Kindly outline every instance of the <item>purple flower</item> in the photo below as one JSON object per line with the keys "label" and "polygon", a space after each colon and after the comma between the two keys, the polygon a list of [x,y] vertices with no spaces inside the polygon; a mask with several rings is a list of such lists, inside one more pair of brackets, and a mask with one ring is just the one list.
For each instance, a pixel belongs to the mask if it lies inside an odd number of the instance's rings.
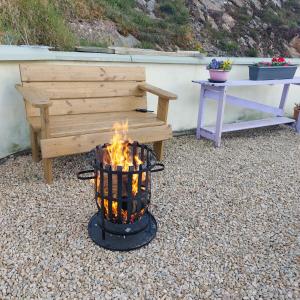
{"label": "purple flower", "polygon": [[220,62],[215,59],[212,59],[211,64],[210,62],[210,67],[213,69],[219,69],[220,67]]}

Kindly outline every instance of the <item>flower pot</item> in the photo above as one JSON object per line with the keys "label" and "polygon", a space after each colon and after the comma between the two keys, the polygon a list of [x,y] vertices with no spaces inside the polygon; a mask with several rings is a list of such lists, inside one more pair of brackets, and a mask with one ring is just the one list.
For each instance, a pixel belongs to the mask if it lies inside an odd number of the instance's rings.
{"label": "flower pot", "polygon": [[270,66],[266,67],[258,66],[249,66],[249,79],[252,80],[273,80],[288,79],[292,79],[294,76],[297,69],[297,66],[292,65],[286,66]]}
{"label": "flower pot", "polygon": [[298,120],[300,113],[300,108],[296,108],[295,106],[294,111],[294,119],[297,120]]}
{"label": "flower pot", "polygon": [[219,70],[211,69],[209,70],[210,76],[210,80],[215,81],[224,82],[228,80],[229,75],[229,71]]}

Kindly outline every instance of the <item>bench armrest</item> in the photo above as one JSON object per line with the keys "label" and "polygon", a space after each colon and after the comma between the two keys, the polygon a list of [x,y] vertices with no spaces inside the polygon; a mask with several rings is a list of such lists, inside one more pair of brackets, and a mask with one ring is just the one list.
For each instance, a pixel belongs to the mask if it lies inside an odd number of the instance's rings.
{"label": "bench armrest", "polygon": [[149,84],[141,84],[137,86],[139,87],[138,88],[144,91],[149,92],[160,97],[161,98],[166,99],[173,100],[177,99],[177,95],[159,88]]}
{"label": "bench armrest", "polygon": [[168,109],[169,105],[169,100],[173,100],[177,99],[177,95],[174,94],[156,87],[149,84],[141,84],[137,87],[142,90],[153,94],[158,96],[159,97],[158,101],[157,112],[157,118],[162,121],[167,122]]}
{"label": "bench armrest", "polygon": [[42,91],[31,87],[24,87],[20,85],[17,84],[16,87],[17,90],[21,93],[23,97],[26,101],[30,102],[31,105],[38,108],[48,107],[52,105],[52,103],[49,98],[49,97],[45,95]]}
{"label": "bench armrest", "polygon": [[20,92],[25,100],[28,101],[31,105],[35,107],[40,108],[41,126],[41,137],[43,138],[47,138],[50,136],[49,115],[49,108],[52,104],[51,100],[46,95],[42,93],[42,91],[34,88],[28,87],[24,87],[20,85],[16,85],[16,89]]}

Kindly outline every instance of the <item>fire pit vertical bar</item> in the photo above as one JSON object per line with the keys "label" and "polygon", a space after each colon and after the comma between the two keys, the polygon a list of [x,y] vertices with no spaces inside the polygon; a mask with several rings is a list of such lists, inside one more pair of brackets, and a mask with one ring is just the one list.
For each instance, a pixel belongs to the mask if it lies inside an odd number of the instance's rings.
{"label": "fire pit vertical bar", "polygon": [[142,161],[144,162],[145,161],[144,158],[144,153],[145,147],[143,144],[141,147],[141,152],[140,156]]}
{"label": "fire pit vertical bar", "polygon": [[[102,231],[102,239],[105,240],[105,225],[104,221],[105,217],[104,204],[104,174],[102,164],[102,162],[100,162],[100,186],[101,196],[100,194],[101,200],[100,198],[101,202],[102,220],[103,220]],[[96,202],[98,199],[99,195],[96,194]]]}
{"label": "fire pit vertical bar", "polygon": [[147,199],[148,202],[149,194],[149,185],[148,187],[149,183],[149,172],[146,172],[145,185],[145,192]]}
{"label": "fire pit vertical bar", "polygon": [[123,168],[122,166],[118,166],[117,169],[117,183],[118,191],[117,189],[118,206],[118,223],[122,224],[122,215],[121,211],[122,207],[122,191],[123,177],[122,172]]}
{"label": "fire pit vertical bar", "polygon": [[98,184],[98,182],[100,179],[99,174],[100,176],[99,171],[96,170],[96,167],[95,169],[95,177],[94,181],[95,189],[95,201],[98,208],[99,210],[100,206],[99,208],[98,198],[102,196],[101,195],[98,189],[99,189],[100,185],[100,181]]}
{"label": "fire pit vertical bar", "polygon": [[134,169],[133,166],[130,166],[129,168],[127,184],[127,223],[129,224],[131,220],[132,208],[132,179],[133,175],[132,173]]}
{"label": "fire pit vertical bar", "polygon": [[[111,166],[109,165],[110,166],[106,166],[106,168],[108,171],[108,204],[108,216],[111,221],[113,218],[112,214],[112,210],[113,192],[113,184],[112,177]],[[104,206],[102,206],[103,211],[105,210]]]}
{"label": "fire pit vertical bar", "polygon": [[138,181],[138,185],[137,200],[137,213],[141,213],[140,212],[142,208],[142,204],[141,202],[142,194],[141,190],[142,184],[142,177],[143,171],[142,173],[143,166],[141,165],[139,165]]}
{"label": "fire pit vertical bar", "polygon": [[[147,195],[149,198],[150,200],[151,196],[151,176],[149,179],[149,175],[147,171],[146,176],[146,187]],[[146,152],[147,160],[146,158],[147,164],[147,169],[150,169],[150,152],[148,151]]]}
{"label": "fire pit vertical bar", "polygon": [[147,156],[146,163],[148,170],[150,167],[150,153],[151,152],[147,151],[146,156]]}
{"label": "fire pit vertical bar", "polygon": [[132,150],[132,157],[133,155],[132,159],[135,169],[137,166],[137,162],[135,158],[137,155],[137,142],[133,142],[132,147],[133,152]]}

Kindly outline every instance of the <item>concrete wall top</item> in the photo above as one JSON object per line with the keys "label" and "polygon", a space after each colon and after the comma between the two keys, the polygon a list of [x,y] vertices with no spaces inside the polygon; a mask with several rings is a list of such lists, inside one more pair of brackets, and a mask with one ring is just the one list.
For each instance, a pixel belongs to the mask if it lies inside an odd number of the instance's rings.
{"label": "concrete wall top", "polygon": [[[169,56],[145,55],[123,55],[113,54],[93,53],[73,52],[49,51],[48,47],[38,46],[0,46],[0,62],[11,61],[86,61],[96,62],[94,61],[106,62],[152,63],[165,64],[188,64],[205,65],[209,63],[212,57]],[[239,57],[229,57],[235,65],[248,65],[256,62],[265,60],[267,62],[270,58]],[[300,58],[289,59],[290,62],[295,64],[300,65]]]}

